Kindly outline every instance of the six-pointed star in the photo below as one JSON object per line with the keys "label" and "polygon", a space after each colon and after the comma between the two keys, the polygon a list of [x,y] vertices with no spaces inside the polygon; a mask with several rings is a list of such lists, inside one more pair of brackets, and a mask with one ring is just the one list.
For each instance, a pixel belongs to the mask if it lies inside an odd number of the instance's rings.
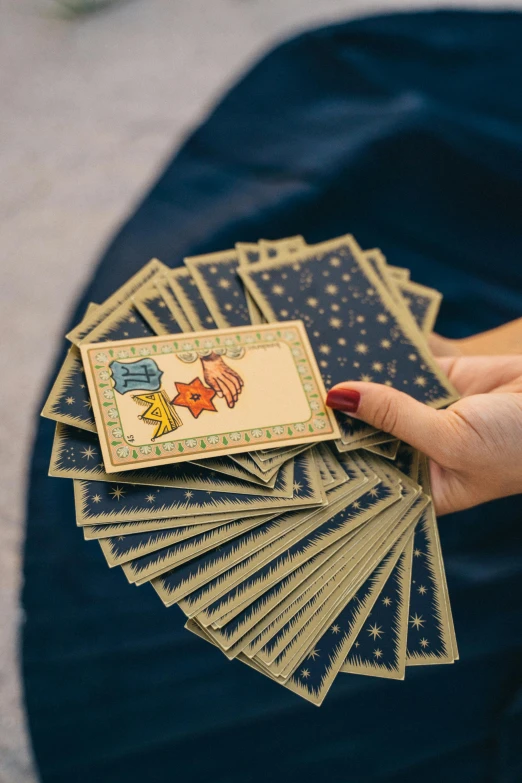
{"label": "six-pointed star", "polygon": [[217,411],[212,401],[217,392],[205,386],[199,378],[195,378],[188,385],[180,382],[175,382],[176,389],[178,393],[171,402],[175,405],[188,408],[194,417],[197,418],[203,410],[213,411]]}

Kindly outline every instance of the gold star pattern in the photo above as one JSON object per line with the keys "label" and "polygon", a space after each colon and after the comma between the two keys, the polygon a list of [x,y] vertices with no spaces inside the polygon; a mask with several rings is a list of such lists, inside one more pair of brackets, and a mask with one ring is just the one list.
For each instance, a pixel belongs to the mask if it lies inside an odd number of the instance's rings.
{"label": "gold star pattern", "polygon": [[380,659],[383,655],[382,649],[376,648],[373,653],[376,659]]}
{"label": "gold star pattern", "polygon": [[391,605],[392,601],[390,597],[389,596],[385,596],[382,600],[382,603],[387,607]]}
{"label": "gold star pattern", "polygon": [[417,548],[415,548],[413,554],[415,557],[419,557],[423,554],[421,550]]}
{"label": "gold star pattern", "polygon": [[75,398],[71,396],[68,396],[65,401],[67,405],[71,405],[74,404],[75,400]]}
{"label": "gold star pattern", "polygon": [[383,313],[381,313],[377,315],[377,319],[376,320],[380,323],[384,324],[388,322],[388,317]]}
{"label": "gold star pattern", "polygon": [[230,288],[231,284],[231,283],[228,279],[224,278],[220,278],[218,282],[218,286],[221,288],[226,289]]}
{"label": "gold star pattern", "polygon": [[319,352],[323,354],[327,355],[331,353],[331,347],[327,344],[321,344],[319,347]]}
{"label": "gold star pattern", "polygon": [[360,375],[360,380],[364,382],[371,382],[372,380],[372,376],[368,374],[364,373]]}
{"label": "gold star pattern", "polygon": [[309,678],[310,674],[310,673],[309,669],[305,668],[303,668],[300,673],[302,678],[307,679]]}
{"label": "gold star pattern", "polygon": [[426,638],[422,638],[420,641],[420,645],[421,645],[423,649],[425,649],[429,646],[429,642]]}
{"label": "gold star pattern", "polygon": [[89,446],[84,448],[81,452],[81,453],[88,461],[90,458],[94,458],[95,452],[94,448],[91,446]]}
{"label": "gold star pattern", "polygon": [[414,384],[420,387],[425,387],[427,384],[427,380],[424,376],[420,375],[419,375],[414,378]]}
{"label": "gold star pattern", "polygon": [[92,500],[94,503],[98,503],[101,502],[102,497],[98,494],[96,494],[92,496]]}
{"label": "gold star pattern", "polygon": [[369,495],[374,498],[378,496],[378,489],[375,487],[374,487],[370,490],[369,491]]}
{"label": "gold star pattern", "polygon": [[415,353],[411,353],[408,355],[408,359],[411,361],[415,361],[417,360],[417,356]]}
{"label": "gold star pattern", "polygon": [[343,324],[342,319],[341,319],[337,317],[333,317],[329,319],[329,324],[332,328],[336,329],[340,329],[341,328]]}
{"label": "gold star pattern", "polygon": [[320,658],[320,651],[318,648],[314,648],[310,653],[308,657],[308,658],[313,660],[315,661],[319,656]]}
{"label": "gold star pattern", "polygon": [[424,595],[427,593],[427,589],[424,585],[420,585],[418,588],[418,593],[422,595]]}
{"label": "gold star pattern", "polygon": [[412,626],[418,630],[423,627],[425,622],[421,615],[419,615],[416,613],[410,618],[410,622]]}
{"label": "gold star pattern", "polygon": [[284,294],[285,290],[283,286],[279,284],[276,284],[272,286],[272,292],[276,295],[280,296]]}
{"label": "gold star pattern", "polygon": [[300,482],[296,481],[294,481],[293,484],[293,490],[295,493],[299,493],[300,492],[302,488],[302,484]]}
{"label": "gold star pattern", "polygon": [[154,494],[151,493],[146,496],[146,498],[147,502],[152,503],[155,501],[155,497]]}
{"label": "gold star pattern", "polygon": [[325,292],[330,295],[336,295],[338,292],[338,286],[332,283],[331,283],[325,286]]}
{"label": "gold star pattern", "polygon": [[367,344],[360,342],[356,344],[354,348],[355,352],[360,354],[363,355],[367,354],[369,349]]}
{"label": "gold star pattern", "polygon": [[125,492],[122,487],[116,486],[110,493],[114,499],[119,501],[123,496],[124,496]]}
{"label": "gold star pattern", "polygon": [[334,257],[330,259],[330,262],[329,262],[332,267],[338,267],[341,265],[341,261],[338,257]]}
{"label": "gold star pattern", "polygon": [[345,338],[342,337],[338,339],[337,342],[340,346],[346,346],[347,344],[347,342]]}
{"label": "gold star pattern", "polygon": [[340,630],[340,626],[337,624],[335,624],[331,626],[331,630],[335,635],[339,634]]}
{"label": "gold star pattern", "polygon": [[318,307],[319,301],[316,297],[310,297],[306,299],[306,304],[311,307],[314,308]]}
{"label": "gold star pattern", "polygon": [[387,349],[391,348],[391,341],[385,338],[386,339],[381,340],[380,342],[380,346],[385,349]]}
{"label": "gold star pattern", "polygon": [[187,490],[184,494],[186,499],[190,501],[193,496],[194,493],[190,490]]}
{"label": "gold star pattern", "polygon": [[84,401],[84,406],[88,408],[88,409],[92,409],[92,404],[90,399]]}
{"label": "gold star pattern", "polygon": [[374,640],[381,637],[383,634],[382,626],[378,626],[376,622],[367,629],[367,630],[369,634]]}
{"label": "gold star pattern", "polygon": [[380,362],[377,361],[372,363],[372,369],[377,372],[381,372],[383,369],[383,364]]}

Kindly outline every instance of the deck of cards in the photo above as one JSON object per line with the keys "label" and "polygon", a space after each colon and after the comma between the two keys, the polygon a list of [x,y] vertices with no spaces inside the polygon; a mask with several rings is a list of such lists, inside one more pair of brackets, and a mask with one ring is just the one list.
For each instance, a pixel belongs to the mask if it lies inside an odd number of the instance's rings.
{"label": "deck of cards", "polygon": [[42,413],[57,422],[49,475],[73,480],[77,523],[87,541],[97,541],[110,567],[120,566],[131,585],[150,583],[166,607],[177,604],[185,614],[188,631],[312,703],[320,706],[337,675],[357,674],[403,680],[407,666],[455,662],[458,654],[425,457],[389,435],[325,406],[326,390],[340,381],[365,380],[394,386],[435,407],[445,406],[458,397],[426,347],[442,299],[438,292],[409,280],[409,270],[388,265],[380,250],[363,251],[351,235],[309,246],[302,237],[237,244],[234,249],[186,259],[184,266],[172,270],[154,259],[101,304],[91,304],[82,321],[67,336],[71,345]]}

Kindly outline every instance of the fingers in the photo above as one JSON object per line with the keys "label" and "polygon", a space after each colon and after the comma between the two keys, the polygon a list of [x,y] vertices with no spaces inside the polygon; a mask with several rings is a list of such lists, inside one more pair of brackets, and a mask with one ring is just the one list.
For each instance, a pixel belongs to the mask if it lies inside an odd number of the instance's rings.
{"label": "fingers", "polygon": [[509,387],[522,376],[522,357],[509,355],[505,356],[467,356],[438,358],[438,363],[461,394],[467,396],[480,393],[487,393],[505,387]]}
{"label": "fingers", "polygon": [[233,385],[234,390],[235,398],[236,402],[238,396],[241,391],[242,386],[242,382],[240,378],[237,374],[230,371],[225,371],[224,376],[228,382]]}
{"label": "fingers", "polygon": [[234,370],[230,367],[227,366],[227,368],[226,373],[232,376],[238,384],[239,390],[244,386],[244,383],[240,375]]}
{"label": "fingers", "polygon": [[337,384],[328,392],[327,405],[333,409],[342,411],[404,441],[437,461],[443,461],[447,448],[447,438],[451,435],[445,412],[435,410],[417,401],[408,395],[383,385],[359,382]]}
{"label": "fingers", "polygon": [[221,375],[216,381],[227,403],[228,407],[233,408],[237,399],[237,395],[235,391],[235,388],[231,382],[227,380],[225,376]]}
{"label": "fingers", "polygon": [[217,382],[217,379],[213,377],[207,373],[204,373],[204,379],[208,386],[216,392],[217,396],[222,398],[224,396],[223,392]]}
{"label": "fingers", "polygon": [[462,354],[457,340],[451,340],[453,339],[443,337],[433,331],[428,338],[428,344],[434,356],[439,357],[456,356]]}

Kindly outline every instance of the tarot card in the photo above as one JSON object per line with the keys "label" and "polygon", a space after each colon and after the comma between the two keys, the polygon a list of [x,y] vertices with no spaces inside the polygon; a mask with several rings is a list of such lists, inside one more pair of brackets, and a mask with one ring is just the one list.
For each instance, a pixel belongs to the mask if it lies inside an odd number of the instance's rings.
{"label": "tarot card", "polygon": [[400,281],[406,281],[410,279],[410,270],[406,268],[400,267],[393,265],[388,265],[389,270],[391,275],[395,280]]}
{"label": "tarot card", "polygon": [[236,249],[201,256],[186,258],[185,263],[198,287],[199,291],[213,318],[219,328],[236,327],[246,326],[251,324],[248,306],[242,282],[237,275],[239,261]]}
{"label": "tarot card", "polygon": [[[403,552],[407,542],[406,534],[390,551],[384,559],[346,604],[331,624],[323,630],[322,635],[312,643],[299,663],[289,677],[281,678],[271,673],[270,668],[261,666],[241,653],[237,659],[319,707],[332,685],[361,630],[370,611],[387,583]],[[189,622],[185,627],[211,642],[206,629],[197,628],[197,623]]]}
{"label": "tarot card", "polygon": [[366,259],[403,312],[403,317],[409,324],[410,328],[417,327],[426,338],[432,331],[443,296],[437,290],[409,281],[409,272],[405,280],[404,272],[409,271],[395,268],[388,265],[384,256],[379,249],[365,252]]}
{"label": "tarot card", "polygon": [[293,459],[284,464],[278,472],[273,487],[233,478],[215,470],[204,464],[198,465],[188,462],[109,475],[105,473],[99,441],[96,435],[90,432],[58,423],[55,432],[49,474],[56,477],[118,483],[142,484],[147,486],[176,487],[187,489],[239,493],[272,497],[292,498],[293,494]]}
{"label": "tarot card", "polygon": [[172,289],[181,307],[190,326],[186,331],[200,331],[204,329],[211,329],[216,328],[216,324],[207,307],[188,268],[184,267],[180,267],[169,271],[168,278]]}
{"label": "tarot card", "polygon": [[80,324],[68,333],[67,337],[72,343],[77,345],[110,315],[124,303],[129,301],[139,290],[143,286],[148,284],[153,278],[167,270],[166,266],[155,258],[148,263],[100,305],[96,311],[89,312]]}
{"label": "tarot card", "polygon": [[267,240],[261,239],[258,244],[260,251],[260,261],[267,261],[277,258],[282,255],[290,255],[295,253],[307,246],[303,237],[299,235],[276,240]]}
{"label": "tarot card", "polygon": [[[346,659],[364,627],[368,617],[380,595],[385,591],[393,594],[399,605],[404,596],[408,595],[408,570],[400,561],[411,533],[408,529],[354,594],[350,594],[344,605],[321,631],[320,635],[311,642],[304,652],[301,652],[298,660],[293,662],[293,670],[281,683],[316,704],[320,704],[331,686],[335,677],[343,667]],[[398,580],[391,575],[398,564]],[[393,661],[393,651],[390,649],[390,657],[397,667],[402,665]],[[399,591],[391,591],[395,583],[399,586]],[[403,623],[404,609],[399,618]]]}
{"label": "tarot card", "polygon": [[[414,397],[435,407],[441,407],[456,399],[457,395],[429,353],[423,339],[419,340],[393,299],[351,236],[347,236],[302,250],[294,255],[240,269],[239,273],[267,319],[272,322],[283,318],[300,317],[306,325],[313,348],[320,358],[319,364],[325,384],[329,387],[357,373],[358,379],[379,381],[407,391]],[[351,420],[343,426],[346,440],[360,438],[361,433],[372,432],[366,424]]]}
{"label": "tarot card", "polygon": [[405,673],[407,627],[409,606],[409,590],[411,582],[412,541],[411,534],[405,547],[390,575],[384,584],[381,593],[374,602],[371,610],[366,616],[364,624],[357,635],[342,667],[341,672],[381,677],[392,679],[404,679]]}
{"label": "tarot card", "polygon": [[369,481],[361,471],[353,472],[350,483],[327,493],[329,503],[327,508],[288,512],[246,535],[242,540],[238,539],[226,546],[169,573],[163,578],[153,580],[153,585],[166,605],[178,602],[185,613],[190,616],[199,612],[248,576],[258,570],[266,563],[286,550],[294,541],[302,538],[315,529],[344,504],[347,494],[353,499],[359,491],[361,495]]}
{"label": "tarot card", "polygon": [[[228,623],[240,611],[243,604],[255,598],[261,593],[265,593],[273,585],[305,563],[310,562],[308,569],[303,569],[299,576],[303,582],[316,566],[313,560],[314,556],[342,538],[398,499],[400,492],[392,485],[376,479],[365,486],[366,491],[354,498],[348,494],[342,508],[335,513],[330,512],[327,519],[282,555],[266,566],[258,573],[253,575],[209,606],[202,615],[198,615],[198,620],[204,625],[215,622],[220,627]],[[274,600],[279,601],[284,597],[277,589]],[[234,642],[239,630],[234,627]]]}
{"label": "tarot card", "polygon": [[304,452],[295,458],[293,492],[291,498],[272,497],[219,491],[216,485],[212,491],[193,490],[176,487],[153,487],[142,485],[126,484],[122,486],[101,481],[86,481],[76,480],[74,484],[77,524],[81,526],[156,519],[171,519],[200,514],[234,514],[241,515],[255,511],[281,511],[290,506],[294,507],[324,505],[325,497],[312,454]]}
{"label": "tarot card", "polygon": [[194,536],[180,540],[171,541],[167,546],[163,546],[133,559],[123,565],[123,570],[130,583],[142,584],[187,562],[191,561],[209,551],[221,546],[228,541],[235,539],[266,521],[275,518],[274,514],[262,517],[248,517],[234,520],[209,530],[203,531]]}
{"label": "tarot card", "polygon": [[191,327],[169,289],[165,278],[161,275],[157,275],[148,285],[141,288],[131,299],[144,319],[149,325],[155,334],[170,334],[182,331],[190,331]]}
{"label": "tarot card", "polygon": [[[201,534],[206,534],[216,529],[225,528],[233,522],[217,522],[189,525],[162,530],[135,534],[113,536],[97,539],[107,562],[110,567],[120,566],[155,551],[161,550],[173,544],[186,539],[192,539]],[[265,518],[254,518],[258,521]]]}
{"label": "tarot card", "polygon": [[[81,345],[82,357],[107,473],[216,456],[241,453],[271,446],[293,446],[333,439],[340,436],[333,413],[325,404],[325,389],[302,322],[289,322],[275,327],[268,324],[237,329],[202,332],[181,336],[171,335],[154,338]],[[224,389],[224,397],[218,397],[216,389]]]}
{"label": "tarot card", "polygon": [[281,676],[287,676],[294,668],[294,661],[313,639],[320,635],[324,626],[328,624],[340,605],[358,589],[360,585],[386,555],[405,530],[411,527],[412,521],[410,511],[419,492],[410,487],[398,503],[385,511],[352,541],[341,550],[336,569],[330,572],[329,580],[317,591],[317,585],[308,586],[304,596],[309,599],[300,605],[297,614],[293,606],[287,613],[284,624],[276,623],[277,632],[258,653],[259,659],[273,667],[272,671]]}
{"label": "tarot card", "polygon": [[[279,672],[279,665],[284,666],[285,656],[278,657],[280,652],[286,649],[293,638],[304,644],[305,639],[299,635],[299,628],[306,628],[306,620],[317,615],[317,598],[325,602],[338,590],[339,573],[344,579],[357,568],[367,555],[380,530],[382,536],[386,519],[379,521],[384,514],[378,513],[375,520],[369,520],[319,553],[314,555],[303,565],[292,571],[268,590],[258,592],[254,599],[239,607],[238,611],[226,615],[222,621],[212,623],[211,635],[231,657],[237,655],[251,640],[251,631],[257,634],[266,621],[266,615],[272,611],[276,618],[271,625],[270,642],[266,644],[256,657],[256,661],[270,665],[277,659],[278,663],[274,670]],[[199,613],[196,618],[200,624],[206,627],[209,623],[204,613]],[[321,581],[325,575],[329,576],[322,586]]]}
{"label": "tarot card", "polygon": [[[436,518],[432,501],[430,502],[421,515],[414,532],[409,625],[407,639],[407,665],[416,665],[452,663],[459,658],[441,551]],[[420,467],[420,479],[425,490],[429,491],[429,481],[427,459],[422,457]]]}
{"label": "tarot card", "polygon": [[410,281],[396,281],[396,285],[402,296],[404,302],[414,319],[417,325],[424,335],[428,336],[433,330],[442,299],[442,294],[435,289]]}
{"label": "tarot card", "polygon": [[[70,349],[54,383],[41,415],[57,421],[91,431],[97,431],[92,410],[92,405],[87,386],[79,350],[74,344]],[[130,300],[115,309],[93,329],[93,340],[116,339],[127,337],[146,337],[154,334]]]}
{"label": "tarot card", "polygon": [[395,440],[385,443],[375,444],[372,446],[362,446],[369,452],[390,460],[395,460],[399,449],[399,441]]}
{"label": "tarot card", "polygon": [[251,483],[272,488],[276,485],[278,478],[278,474],[282,467],[276,468],[266,474],[262,472],[259,477],[254,475],[249,469],[247,470],[236,462],[232,457],[223,456],[225,457],[210,458],[199,460],[194,460],[192,463],[216,472],[231,476],[240,480]]}
{"label": "tarot card", "polygon": [[[236,249],[239,266],[247,266],[252,263],[257,263],[260,259],[261,253],[260,249],[256,243],[236,243],[235,249]],[[260,324],[266,322],[260,310],[255,301],[248,291],[244,291],[251,324]]]}
{"label": "tarot card", "polygon": [[[178,603],[188,616],[198,612],[200,606],[241,579],[244,574],[266,560],[273,551],[281,551],[301,535],[303,526],[307,528],[314,524],[310,520],[315,516],[313,508],[299,511],[290,511],[258,526],[248,533],[177,568],[152,580],[152,585],[166,606]],[[210,589],[212,598],[207,599],[207,593]]]}
{"label": "tarot card", "polygon": [[76,346],[72,346],[68,351],[54,384],[42,410],[41,415],[46,418],[92,432],[96,432],[96,427],[84,373],[80,352]]}
{"label": "tarot card", "polygon": [[271,468],[268,468],[253,459],[252,454],[246,453],[243,454],[231,455],[230,459],[234,462],[243,470],[262,481],[270,481],[280,468],[282,466],[278,465]]}

